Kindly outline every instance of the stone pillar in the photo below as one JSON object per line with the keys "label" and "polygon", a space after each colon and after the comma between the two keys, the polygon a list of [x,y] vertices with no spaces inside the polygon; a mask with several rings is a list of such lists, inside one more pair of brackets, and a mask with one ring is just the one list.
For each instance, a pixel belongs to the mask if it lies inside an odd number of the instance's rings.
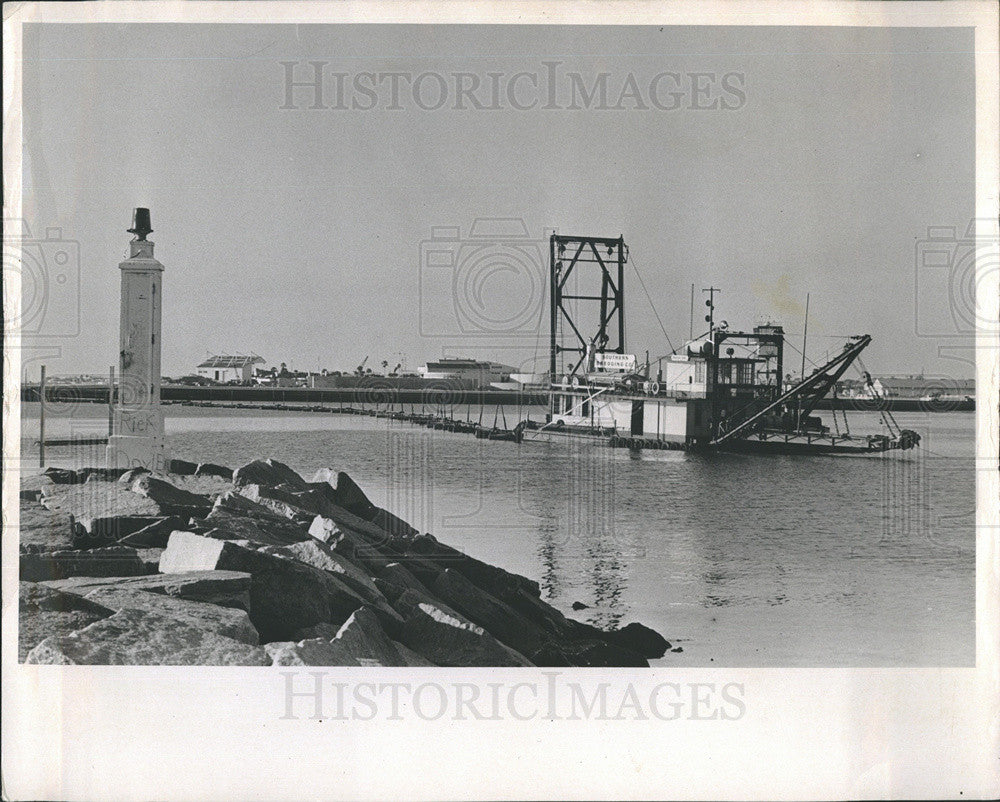
{"label": "stone pillar", "polygon": [[118,399],[114,409],[113,432],[107,450],[108,466],[113,467],[143,467],[153,471],[167,472],[169,463],[160,398],[161,370],[161,306],[163,266],[153,257],[153,243],[144,238],[150,232],[148,210],[137,209],[134,228],[128,230],[138,236],[130,242],[130,258],[120,264],[121,276],[121,301]]}

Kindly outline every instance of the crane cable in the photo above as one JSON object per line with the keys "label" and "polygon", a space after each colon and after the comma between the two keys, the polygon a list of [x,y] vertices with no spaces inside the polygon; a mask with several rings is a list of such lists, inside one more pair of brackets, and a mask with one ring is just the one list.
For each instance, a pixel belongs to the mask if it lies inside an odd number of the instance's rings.
{"label": "crane cable", "polygon": [[[671,354],[676,353],[676,350],[671,341],[663,323],[655,307],[641,275],[639,272],[634,256],[630,254],[629,260],[632,265],[636,275],[645,294],[648,302],[667,341],[671,349]],[[619,287],[619,292],[622,290]]]}
{"label": "crane cable", "polygon": [[[882,400],[886,401],[885,408],[880,410],[882,419],[891,434],[897,437],[900,437],[902,431],[888,407],[888,396],[882,396]],[[870,383],[871,374],[867,369],[859,354],[856,359],[858,369],[861,370]],[[874,386],[870,385],[873,390]]]}

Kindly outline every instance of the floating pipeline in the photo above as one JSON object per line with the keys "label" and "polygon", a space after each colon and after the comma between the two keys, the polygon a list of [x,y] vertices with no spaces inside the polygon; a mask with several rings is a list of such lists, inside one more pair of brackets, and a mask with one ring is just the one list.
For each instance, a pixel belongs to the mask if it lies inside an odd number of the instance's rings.
{"label": "floating pipeline", "polygon": [[374,504],[348,475],[323,469],[308,481],[281,462],[259,459],[233,471],[221,465],[173,461],[170,474],[152,475],[145,470],[55,469],[22,479],[19,658],[29,663],[230,665],[557,666],[642,667],[671,649],[664,637],[637,622],[609,631],[569,618],[543,599],[537,582],[472,557],[422,532]]}
{"label": "floating pipeline", "polygon": [[[548,393],[536,390],[524,391],[450,388],[446,387],[404,388],[355,387],[351,388],[276,388],[235,386],[217,387],[167,386],[161,388],[161,399],[167,403],[241,409],[311,411],[347,414],[367,414],[366,410],[399,404],[426,404],[434,408],[445,397],[448,404],[493,406],[497,404],[547,407],[549,400]],[[855,398],[823,399],[816,403],[816,410],[840,410],[864,412],[942,412],[975,411],[974,397],[939,397],[922,399],[904,398],[876,399]],[[101,385],[51,385],[47,386],[47,397],[59,402],[108,403],[108,388]],[[21,402],[37,402],[40,398],[38,385],[21,385]],[[344,404],[359,404],[364,406],[344,408]],[[383,414],[391,418],[396,413],[388,412]],[[334,402],[338,407],[322,406]]]}

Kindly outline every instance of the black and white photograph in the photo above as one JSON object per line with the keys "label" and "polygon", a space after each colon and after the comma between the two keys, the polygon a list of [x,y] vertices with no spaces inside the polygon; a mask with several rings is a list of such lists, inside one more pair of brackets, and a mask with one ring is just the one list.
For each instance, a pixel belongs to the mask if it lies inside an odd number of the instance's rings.
{"label": "black and white photograph", "polygon": [[998,534],[998,10],[992,2],[835,3],[25,3],[4,5],[4,503],[3,534],[4,794],[12,799],[993,798],[998,794]]}

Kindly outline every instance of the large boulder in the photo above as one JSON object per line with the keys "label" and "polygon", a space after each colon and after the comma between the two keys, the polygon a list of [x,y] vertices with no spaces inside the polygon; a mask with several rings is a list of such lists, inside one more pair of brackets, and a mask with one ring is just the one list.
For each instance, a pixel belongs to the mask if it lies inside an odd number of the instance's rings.
{"label": "large boulder", "polygon": [[418,667],[435,666],[437,665],[400,642],[393,641],[393,645],[399,653],[403,661],[400,665],[408,667]]}
{"label": "large boulder", "polygon": [[86,477],[74,470],[54,467],[47,467],[41,474],[53,482],[51,483],[64,485],[69,484],[82,484]]}
{"label": "large boulder", "polygon": [[329,573],[355,593],[368,605],[376,611],[381,621],[393,631],[402,621],[388,601],[366,573],[324,544],[317,541],[308,541],[284,547],[264,547],[261,551],[305,564]]}
{"label": "large boulder", "polygon": [[374,546],[379,547],[389,544],[392,538],[386,530],[368,520],[364,519],[327,499],[317,500],[317,505],[321,504],[318,514],[330,519],[339,527],[354,534]]}
{"label": "large boulder", "polygon": [[378,508],[371,519],[372,523],[394,537],[410,537],[419,534],[418,530],[413,527],[409,524],[383,508]]}
{"label": "large boulder", "polygon": [[387,666],[426,666],[434,664],[404,646],[391,640],[380,625],[378,615],[371,609],[363,607],[353,613],[341,627],[332,642],[333,646],[340,646],[361,665],[370,667]]}
{"label": "large boulder", "polygon": [[[321,469],[314,477],[309,487],[319,490],[321,496],[344,510],[373,525],[389,535],[407,537],[417,534],[417,530],[409,524],[386,510],[375,505],[347,473],[338,472],[334,483],[333,471],[329,469]],[[329,514],[318,509],[323,514]]]}
{"label": "large boulder", "polygon": [[198,467],[197,463],[178,459],[171,459],[168,466],[168,473],[176,475],[182,475],[186,476],[195,475]]}
{"label": "large boulder", "polygon": [[392,562],[378,569],[374,579],[374,583],[387,599],[394,603],[406,590],[413,590],[428,596],[432,595],[426,586],[401,564],[397,562]]}
{"label": "large boulder", "polygon": [[672,645],[658,633],[650,628],[638,623],[633,622],[618,630],[607,631],[602,633],[603,639],[612,644],[624,647],[647,658],[653,659],[662,657]]}
{"label": "large boulder", "polygon": [[387,564],[399,560],[400,556],[388,545],[386,540],[346,525],[341,525],[333,520],[317,516],[309,530],[311,532],[319,531],[322,536],[317,538],[331,547],[335,552],[362,567],[371,574]]}
{"label": "large boulder", "polygon": [[571,639],[578,636],[579,631],[573,627],[575,623],[566,617],[562,612],[533,594],[521,588],[507,588],[502,594],[496,594],[498,598],[555,637]]}
{"label": "large boulder", "polygon": [[20,516],[18,532],[21,545],[37,545],[49,551],[72,548],[79,528],[72,515],[66,512],[55,512],[34,503],[22,502],[20,506]]}
{"label": "large boulder", "polygon": [[48,637],[32,649],[25,662],[35,664],[161,665],[268,665],[270,661],[264,649],[246,644],[214,632],[205,630],[166,615],[132,608],[121,610],[113,615],[67,635]]}
{"label": "large boulder", "polygon": [[396,608],[404,617],[404,623],[398,637],[399,641],[436,665],[454,667],[500,667],[533,665],[524,656],[500,643],[483,629],[440,602],[409,589],[397,601]]}
{"label": "large boulder", "polygon": [[150,574],[155,574],[159,573],[159,561],[164,548],[136,548],[137,554],[146,569],[145,573]]}
{"label": "large boulder", "polygon": [[200,629],[217,633],[252,646],[259,645],[259,635],[244,610],[189,600],[152,592],[125,588],[105,587],[88,592],[86,599],[113,610],[136,609],[169,617]]}
{"label": "large boulder", "polygon": [[485,629],[503,643],[526,655],[530,655],[539,649],[548,639],[544,630],[508,605],[477,587],[456,570],[449,568],[439,574],[431,589],[437,597],[472,621]]}
{"label": "large boulder", "polygon": [[212,508],[212,502],[206,497],[183,489],[150,474],[144,474],[135,480],[130,487],[132,492],[152,500],[165,512],[170,515],[178,515],[204,517]]}
{"label": "large boulder", "polygon": [[35,582],[62,579],[75,576],[108,577],[136,576],[145,574],[146,570],[135,549],[121,546],[88,550],[68,550],[45,553],[20,553],[20,580]]}
{"label": "large boulder", "polygon": [[257,519],[267,522],[289,523],[286,518],[265,506],[258,503],[241,494],[238,490],[233,489],[221,493],[214,502],[213,512],[227,513],[232,515]]}
{"label": "large boulder", "polygon": [[287,521],[269,521],[265,519],[235,515],[223,510],[215,509],[208,515],[200,529],[201,533],[222,540],[246,540],[261,545],[282,546],[310,540],[307,530]]}
{"label": "large boulder", "polygon": [[87,467],[77,471],[78,476],[82,477],[84,482],[113,482],[118,481],[126,469],[119,467]]}
{"label": "large boulder", "polygon": [[534,623],[550,636],[544,645],[528,656],[538,666],[644,667],[649,665],[645,657],[622,642],[609,642],[606,633],[594,627],[569,619],[558,610],[523,588],[507,587],[499,599]]}
{"label": "large boulder", "polygon": [[323,621],[340,624],[366,602],[360,595],[329,573],[293,560],[247,548],[248,544],[213,539],[189,532],[176,531],[172,535],[160,561],[160,569],[164,574],[200,570],[235,570],[251,574],[250,597],[250,617],[264,641],[289,640],[296,631]]}
{"label": "large boulder", "polygon": [[313,486],[323,484],[327,484],[332,488],[336,488],[337,475],[337,471],[330,468],[320,468],[313,476],[308,485]]}
{"label": "large boulder", "polygon": [[119,544],[139,549],[158,548],[165,548],[171,532],[185,527],[186,521],[178,516],[170,516],[151,519],[150,523],[144,527],[133,531],[118,539]]}
{"label": "large boulder", "polygon": [[261,551],[286,557],[329,572],[359,593],[363,597],[372,601],[387,602],[366,572],[322,542],[313,540],[308,540],[303,542],[279,547],[264,547]]}
{"label": "large boulder", "polygon": [[251,500],[266,506],[283,516],[299,522],[310,523],[315,514],[335,520],[343,520],[346,526],[352,523],[361,533],[380,543],[393,536],[411,536],[417,534],[417,530],[390,513],[367,502],[359,504],[358,495],[361,491],[347,478],[348,486],[352,489],[347,494],[353,507],[363,515],[339,505],[337,491],[326,484],[310,484],[308,489],[302,490],[290,485],[271,486],[255,484],[247,484],[240,487],[239,492]]}
{"label": "large boulder", "polygon": [[310,640],[320,638],[328,641],[333,639],[341,628],[328,622],[319,622],[319,623],[297,630],[292,637],[292,641]]}
{"label": "large boulder", "polygon": [[213,476],[221,478],[231,482],[233,475],[233,470],[227,467],[211,463],[201,463],[196,467],[195,476]]}
{"label": "large boulder", "polygon": [[316,509],[309,499],[302,494],[297,495],[293,492],[278,488],[274,488],[264,485],[250,483],[238,486],[236,492],[253,502],[266,508],[281,518],[287,519],[301,525],[308,526],[316,513]]}
{"label": "large boulder", "polygon": [[[330,502],[324,502],[324,513],[314,516],[308,531],[312,537],[329,545],[338,553],[372,573],[390,563],[411,559],[394,546],[395,540],[382,529],[368,521],[363,520]],[[425,568],[431,567],[419,558]]]}
{"label": "large boulder", "polygon": [[379,508],[372,503],[361,489],[346,472],[338,472],[335,490],[336,503],[341,507],[362,519],[370,521]]}
{"label": "large boulder", "polygon": [[251,578],[248,573],[231,571],[195,571],[191,572],[115,578],[81,577],[45,582],[46,586],[56,590],[83,595],[99,588],[116,588],[135,592],[143,590],[189,600],[248,610],[250,603],[249,591]]}
{"label": "large boulder", "polygon": [[135,516],[163,516],[167,514],[154,499],[131,492],[129,487],[114,481],[93,481],[85,484],[65,485],[53,485],[46,489],[46,494],[43,499],[44,505],[53,512],[71,514],[78,520],[106,517]]}
{"label": "large boulder", "polygon": [[308,525],[312,519],[307,516],[300,521],[292,521],[264,505],[255,502],[235,491],[226,491],[219,495],[211,512],[205,520],[215,526],[237,530],[245,529],[248,534],[247,539],[270,544],[292,543],[310,539],[308,532]]}
{"label": "large boulder", "polygon": [[75,594],[63,592],[43,585],[30,582],[21,582],[19,586],[18,653],[18,662],[24,662],[30,650],[47,637],[68,634],[114,614],[114,610]]}
{"label": "large boulder", "polygon": [[540,587],[538,583],[525,577],[511,573],[492,565],[485,563],[449,546],[442,544],[429,534],[415,536],[407,541],[407,548],[409,552],[433,561],[443,567],[451,568],[460,572],[475,585],[500,598],[505,594],[513,590],[520,589],[536,597],[540,597]]}
{"label": "large boulder", "polygon": [[311,537],[318,540],[333,546],[344,537],[344,533],[338,526],[334,520],[325,517],[321,515],[316,515],[311,523],[308,531]]}
{"label": "large boulder", "polygon": [[161,516],[101,516],[93,518],[84,518],[77,521],[83,531],[77,533],[76,542],[78,548],[92,548],[117,542],[138,531],[164,520]]}
{"label": "large boulder", "polygon": [[268,485],[273,487],[284,484],[290,485],[298,489],[306,490],[306,484],[302,477],[288,466],[272,459],[256,460],[237,469],[233,472],[232,481],[235,486],[250,484]]}
{"label": "large boulder", "polygon": [[118,478],[117,481],[122,484],[130,487],[135,481],[137,479],[143,475],[151,473],[151,471],[144,467],[134,467],[125,470]]}
{"label": "large boulder", "polygon": [[532,655],[532,659],[538,666],[574,666],[616,668],[625,667],[648,667],[648,661],[641,655],[629,649],[611,644],[600,638],[583,638],[573,640],[549,641]]}
{"label": "large boulder", "polygon": [[321,638],[315,638],[292,642],[288,641],[267,643],[264,648],[271,660],[271,664],[277,666],[358,666],[363,665],[338,643]]}

